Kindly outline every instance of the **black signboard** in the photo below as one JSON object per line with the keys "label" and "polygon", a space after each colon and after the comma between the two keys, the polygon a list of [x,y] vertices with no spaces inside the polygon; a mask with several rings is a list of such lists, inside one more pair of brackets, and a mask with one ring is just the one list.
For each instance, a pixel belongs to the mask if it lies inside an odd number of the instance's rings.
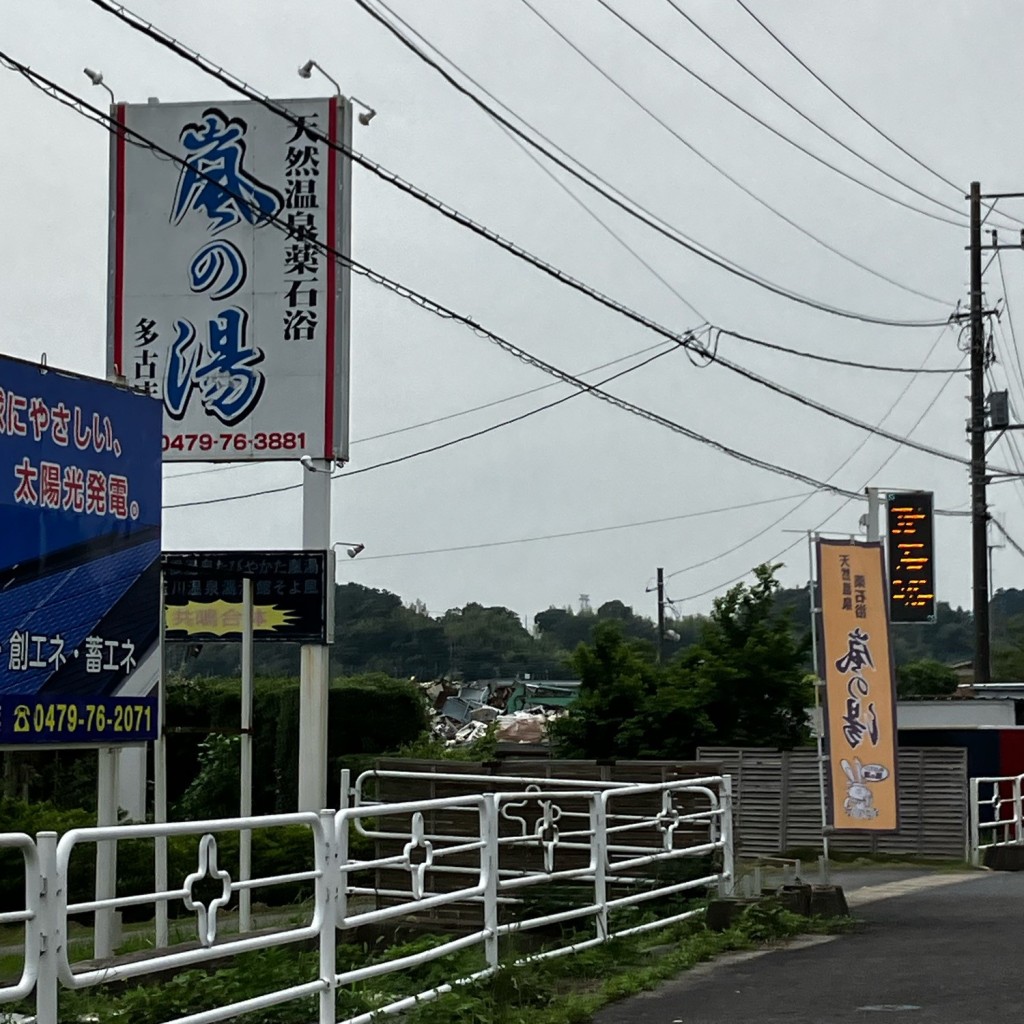
{"label": "black signboard", "polygon": [[893,623],[932,623],[936,622],[935,565],[933,522],[933,494],[929,492],[889,493],[886,497],[888,552],[890,619]]}
{"label": "black signboard", "polygon": [[165,635],[168,640],[197,641],[241,641],[242,635],[243,581],[252,579],[254,639],[312,643],[330,643],[333,639],[333,552],[322,550],[300,551],[247,551],[165,552],[162,557],[165,598]]}

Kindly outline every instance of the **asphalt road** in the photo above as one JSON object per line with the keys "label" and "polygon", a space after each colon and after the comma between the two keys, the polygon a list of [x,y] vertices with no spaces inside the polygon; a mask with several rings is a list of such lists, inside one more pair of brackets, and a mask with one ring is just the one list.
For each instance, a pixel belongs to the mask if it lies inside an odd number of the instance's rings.
{"label": "asphalt road", "polygon": [[982,872],[930,875],[917,871],[841,873],[834,881],[843,884],[854,915],[863,923],[853,932],[838,936],[804,938],[772,951],[732,955],[688,972],[650,993],[608,1007],[595,1016],[595,1024],[863,1024],[1018,1024],[1024,1019],[1021,977],[1024,929],[1024,873]]}

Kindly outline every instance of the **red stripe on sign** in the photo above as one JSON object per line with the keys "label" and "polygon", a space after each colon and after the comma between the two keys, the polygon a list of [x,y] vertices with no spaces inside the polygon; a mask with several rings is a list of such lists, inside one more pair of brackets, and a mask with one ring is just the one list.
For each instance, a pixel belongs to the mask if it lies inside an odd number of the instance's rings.
{"label": "red stripe on sign", "polygon": [[[334,458],[335,341],[336,307],[337,257],[329,257],[327,263],[327,296],[325,402],[325,458],[330,459]],[[327,230],[328,244],[336,250],[340,250],[337,228],[337,149],[332,146],[328,148],[328,180],[329,184],[327,214]],[[328,138],[334,143],[338,143],[338,97],[332,97],[329,102]]]}
{"label": "red stripe on sign", "polygon": [[[114,365],[115,373],[123,375],[125,371],[123,360],[124,257],[125,165],[126,138],[124,131],[118,131],[115,144],[115,165],[114,258],[113,335]],[[120,129],[125,125],[126,113],[124,104],[118,104],[115,108],[115,119]]]}

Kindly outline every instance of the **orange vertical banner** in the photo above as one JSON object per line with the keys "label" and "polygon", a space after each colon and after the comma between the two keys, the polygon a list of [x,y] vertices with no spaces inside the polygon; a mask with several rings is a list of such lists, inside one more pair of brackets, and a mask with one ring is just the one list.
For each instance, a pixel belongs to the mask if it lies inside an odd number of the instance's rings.
{"label": "orange vertical banner", "polygon": [[826,698],[823,720],[828,752],[830,787],[830,824],[838,831],[896,831],[898,825],[896,718],[895,693],[882,545],[817,539],[817,549],[823,646],[822,653]]}

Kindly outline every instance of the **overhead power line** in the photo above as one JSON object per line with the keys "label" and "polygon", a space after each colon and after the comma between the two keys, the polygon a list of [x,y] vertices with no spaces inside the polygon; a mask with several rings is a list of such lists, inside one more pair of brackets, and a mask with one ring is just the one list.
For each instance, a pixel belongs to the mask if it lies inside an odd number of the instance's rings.
{"label": "overhead power line", "polygon": [[[960,372],[961,367],[936,368],[895,366],[840,359],[789,347],[712,325],[709,332],[713,339],[710,346],[712,363],[717,357],[718,337],[729,337],[787,355],[858,370],[913,375],[929,374],[950,375]],[[558,385],[557,380],[545,384],[448,414],[352,440],[350,446],[371,442],[445,422],[531,395]],[[248,468],[257,463],[230,463],[206,469],[179,473],[167,479],[175,480],[230,470]],[[660,343],[580,372],[581,377],[651,351],[665,343]]]}
{"label": "overhead power line", "polygon": [[[832,306],[793,292],[738,267],[634,209],[546,149],[463,86],[363,0],[355,1],[456,88],[501,123],[576,178],[634,217],[694,254],[718,267],[784,298],[841,317],[884,326],[919,327],[939,326],[944,320],[908,320],[872,316]],[[345,155],[380,178],[433,209],[555,278],[620,312],[623,307],[499,235],[350,147],[329,138],[322,132],[302,122],[307,134]],[[138,16],[122,5],[108,0],[89,0],[93,4],[176,54],[214,78],[296,126],[301,122],[297,115]]]}
{"label": "overhead power line", "polygon": [[[459,322],[521,361],[581,390],[585,390],[609,404],[663,427],[747,464],[839,494],[850,495],[854,493],[817,480],[813,477],[754,456],[713,439],[679,423],[586,383],[510,342],[500,335],[486,329],[474,320],[400,284],[318,240],[310,240],[318,250],[436,315]],[[18,73],[47,95],[106,128],[184,167],[185,161],[128,126],[116,122],[108,115],[0,50],[0,62]],[[175,505],[170,507],[210,504],[290,490],[289,485],[250,493]],[[279,216],[270,216],[265,222],[286,233],[288,227]],[[210,175],[191,166],[192,173],[211,181]],[[249,201],[225,188],[226,193],[241,202]]]}
{"label": "overhead power line", "polygon": [[[745,541],[701,563],[702,566],[724,558],[757,539],[789,517],[807,502],[806,497],[780,518]],[[720,591],[724,588],[735,584],[747,576],[753,569],[748,569],[727,581],[680,599],[678,603],[698,599]],[[932,400],[924,409],[910,429],[909,434],[913,434],[937,403],[954,378],[950,377],[943,384]],[[862,490],[885,469],[900,450],[898,444],[874,471],[866,477]],[[848,498],[809,532],[813,533],[821,530],[853,500]],[[798,537],[792,542],[762,562],[774,563],[803,541],[805,537]],[[935,509],[935,515],[961,518],[970,516],[971,512],[958,509]],[[863,447],[867,439],[865,439],[847,458],[829,479],[833,479]],[[913,383],[911,379],[883,418],[881,423],[889,416]],[[940,335],[933,344],[932,349],[937,345]],[[865,495],[860,495],[861,500],[866,500]],[[961,362],[966,362],[966,354]]]}
{"label": "overhead power line", "polygon": [[[317,242],[318,249],[381,284],[439,315],[461,322],[517,358],[581,390],[585,390],[611,404],[680,434],[747,464],[838,493],[850,493],[795,470],[761,459],[717,441],[690,428],[612,395],[598,387],[590,385],[542,360],[483,327],[470,318],[457,313],[385,277],[325,244]],[[127,138],[183,166],[184,160],[125,125],[116,123],[106,114],[7,55],[0,53],[0,59],[50,96],[57,99],[112,131],[120,132]],[[174,507],[217,503],[222,500],[238,500],[242,495],[167,506]],[[284,491],[290,487],[280,487],[244,495],[251,497]],[[267,221],[281,230],[287,230],[286,225],[276,216]]]}
{"label": "overhead power line", "polygon": [[[549,382],[520,392],[441,416],[351,440],[350,447],[432,426],[491,408],[559,386],[560,381]],[[670,343],[663,341],[577,373],[581,378],[627,360],[648,354],[656,349],[662,348]],[[248,463],[229,463],[207,469],[176,474],[168,479],[175,480],[188,477],[208,475],[215,472],[249,467],[260,463],[246,462]]]}
{"label": "overhead power line", "polygon": [[485,549],[576,537],[656,525],[742,510],[789,500],[800,495],[788,495],[717,508],[633,522],[542,535],[437,548],[361,556],[361,561],[439,554]]}
{"label": "overhead power line", "polygon": [[828,417],[915,449],[942,459],[963,465],[970,465],[970,459],[894,433],[839,411],[830,406],[810,398],[728,360],[720,355],[716,355],[712,362],[728,369],[732,372]]}
{"label": "overhead power line", "polygon": [[[773,31],[762,19],[757,16],[743,0],[736,0],[739,6],[793,59],[813,78],[847,109],[883,139],[924,170],[953,189],[962,197],[967,193],[967,189],[946,177],[923,160],[912,153],[854,106],[827,82],[804,60]],[[1005,214],[1009,219],[1021,223],[1018,218]]]}
{"label": "overhead power line", "polygon": [[754,71],[679,6],[676,0],[666,0],[669,6],[740,69],[801,118],[837,145],[888,179],[930,202],[955,214],[963,220],[967,220],[967,212],[961,208],[937,199],[891,172],[864,155],[830,131],[788,99]]}
{"label": "overhead power line", "polygon": [[998,530],[1002,533],[1004,537],[1017,553],[1024,556],[1024,549],[1007,531],[1004,525],[996,518],[989,520],[994,523]]}
{"label": "overhead power line", "polygon": [[[613,7],[607,0],[596,0],[599,4],[633,32],[690,76],[747,117],[781,140],[826,168],[882,198],[901,207],[940,222],[949,224],[962,229],[964,225],[963,219],[955,220],[911,204],[878,188],[837,166],[791,138],[748,109],[698,74],[677,57]],[[963,213],[956,211],[962,219]],[[930,200],[944,206],[937,200]]]}
{"label": "overhead power line", "polygon": [[[666,579],[700,568],[721,560],[749,545],[774,529],[808,503],[813,494],[804,497],[794,506],[747,538],[723,551],[668,574]],[[866,435],[845,457],[827,477],[829,482],[836,479],[871,440],[871,435]],[[877,426],[881,427],[902,403],[917,379],[916,375],[907,382],[878,422]],[[915,422],[907,433],[910,437],[927,414],[934,406],[952,378],[949,378]],[[921,362],[918,372],[922,371],[943,338],[945,331],[940,331]],[[899,449],[898,445],[890,455],[875,472],[880,472]],[[848,498],[839,509],[844,508],[849,502]],[[702,593],[692,597],[706,596]]]}
{"label": "overhead power line", "polygon": [[[662,274],[597,213],[592,206],[574,192],[522,139],[503,124],[492,118],[492,123],[560,189],[673,295],[702,321],[706,322],[707,318],[696,307],[666,276]],[[383,0],[378,0],[379,5],[397,22],[403,26],[416,40],[451,67],[508,114],[524,125],[563,157],[582,167],[603,185],[653,217],[654,215],[592,170],[576,160],[549,137],[525,120],[469,73],[428,39]]]}
{"label": "overhead power line", "polygon": [[[926,321],[894,320],[842,309],[796,293],[755,274],[724,258],[706,246],[695,242],[651,214],[633,200],[625,200],[607,187],[603,180],[588,170],[591,177],[587,177],[548,147],[542,145],[458,81],[435,60],[386,19],[366,0],[354,0],[358,5],[383,26],[400,42],[459,92],[491,117],[585,185],[633,217],[690,252],[720,268],[781,297],[838,316],[881,325],[915,327],[938,326],[944,321],[932,320]],[[106,7],[109,0],[90,0],[95,4]],[[579,161],[569,158],[581,166],[585,166]]]}
{"label": "overhead power line", "polygon": [[865,264],[821,238],[791,218],[738,180],[684,137],[592,58],[528,0],[520,0],[528,9],[581,58],[635,105],[698,158],[750,198],[800,233],[844,261],[887,283],[911,294],[948,307],[948,301],[919,290],[895,279]]}
{"label": "overhead power line", "polygon": [[927,368],[921,367],[917,368],[911,367],[869,363],[853,360],[846,360],[792,348],[721,327],[712,325],[710,333],[715,340],[712,345],[713,351],[718,351],[715,347],[719,336],[729,337],[774,351],[823,363],[869,371],[912,375],[927,374],[951,375],[959,372],[960,367]]}

